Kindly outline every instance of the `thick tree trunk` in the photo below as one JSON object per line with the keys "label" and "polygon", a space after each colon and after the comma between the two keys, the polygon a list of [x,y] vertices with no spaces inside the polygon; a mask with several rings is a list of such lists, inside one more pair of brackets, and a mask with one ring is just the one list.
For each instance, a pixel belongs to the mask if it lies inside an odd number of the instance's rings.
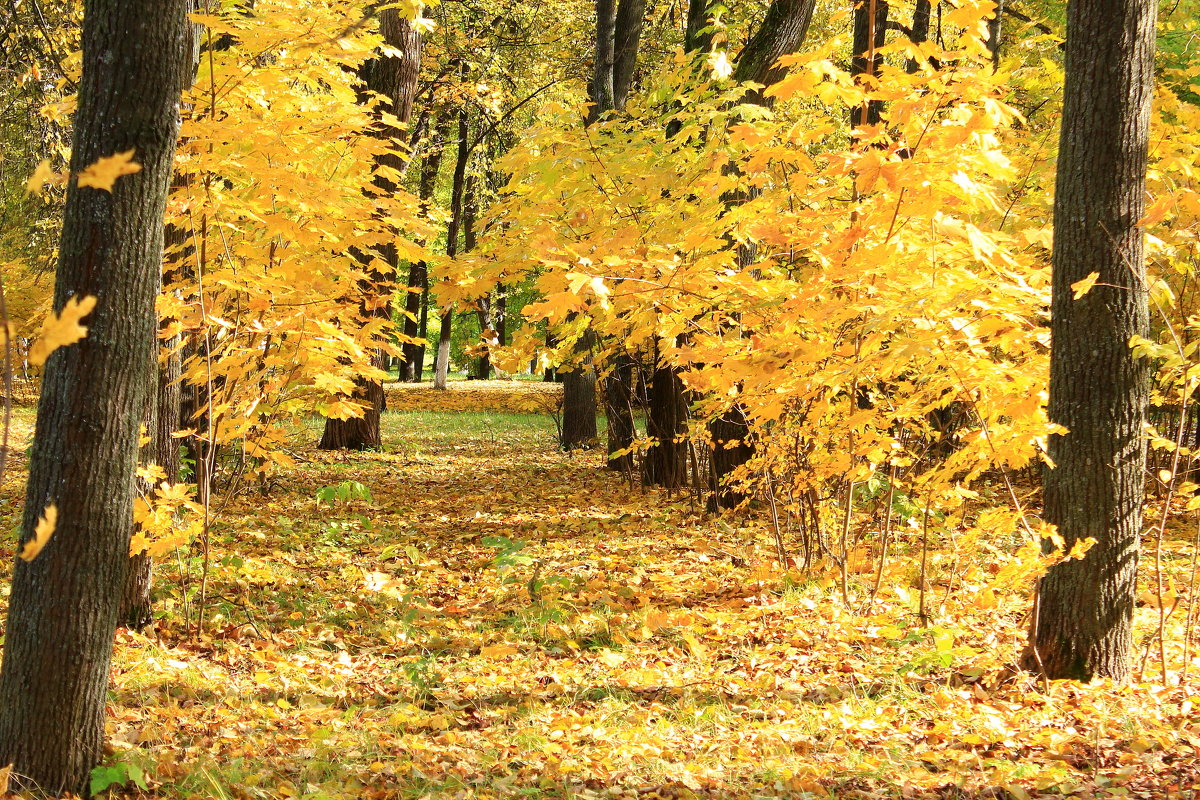
{"label": "thick tree trunk", "polygon": [[613,69],[615,57],[615,44],[616,4],[615,0],[596,0],[597,25],[594,54],[594,67],[590,90],[592,104],[587,121],[589,125],[595,122],[606,112],[613,110],[615,106]]}
{"label": "thick tree trunk", "polygon": [[[399,55],[382,55],[363,64],[361,77],[367,90],[386,98],[389,112],[402,124],[407,124],[411,118],[420,69],[421,37],[418,28],[400,16],[397,8],[385,8],[379,12],[380,30],[386,44],[397,51]],[[359,379],[353,399],[365,408],[362,416],[349,419],[327,418],[319,449],[374,450],[382,447],[380,424],[385,394],[380,382]],[[390,245],[382,247],[380,255],[393,271],[391,275],[373,273],[362,289],[365,296],[361,312],[366,316],[390,317],[390,307],[375,301],[379,283],[395,280],[398,263],[396,246]],[[378,158],[378,165],[403,172],[408,160],[395,152]],[[399,189],[391,179],[379,176],[374,181],[376,190],[385,195]],[[402,132],[380,121],[377,125],[378,136],[397,139]],[[381,369],[386,366],[384,353],[378,349],[372,356],[373,364]],[[363,263],[370,262],[370,256],[363,256]]]}
{"label": "thick tree trunk", "polygon": [[[1071,0],[1068,9],[1066,79],[1055,197],[1049,418],[1070,432],[1050,437],[1049,455],[1056,467],[1046,472],[1044,483],[1045,519],[1055,525],[1067,548],[1090,538],[1096,542],[1082,559],[1068,560],[1052,568],[1040,582],[1030,648],[1023,663],[1051,678],[1088,680],[1096,676],[1122,680],[1128,677],[1144,484],[1145,442],[1143,428],[1149,388],[1149,362],[1131,356],[1130,337],[1146,335],[1149,327],[1142,230],[1136,224],[1143,215],[1154,60],[1156,4],[1153,0]],[[1095,287],[1076,301],[1071,285],[1098,272]]]}
{"label": "thick tree trunk", "polygon": [[[931,0],[916,0],[909,36],[910,41],[915,45],[919,45],[928,41],[932,12]],[[909,74],[918,72],[921,68],[921,61],[917,58],[908,58],[906,62],[906,70]]]}
{"label": "thick tree trunk", "polygon": [[14,784],[52,794],[86,793],[89,773],[101,757],[110,662],[119,602],[129,560],[130,526],[140,423],[149,384],[163,248],[163,219],[178,128],[178,101],[187,79],[187,0],[88,0],[83,25],[83,67],[71,162],[73,174],[112,154],[132,150],[142,172],[117,179],[111,193],[70,183],[66,202],[54,302],[57,311],[71,298],[98,297],[96,308],[85,320],[90,332],[82,342],[56,351],[45,366],[20,540],[28,541],[49,505],[58,508],[57,529],[33,561],[18,560],[14,572],[0,682],[0,762],[13,765]]}
{"label": "thick tree trunk", "polygon": [[709,510],[734,508],[746,499],[745,494],[729,486],[729,478],[736,468],[747,462],[753,455],[754,451],[750,441],[750,428],[742,406],[735,406],[709,424],[709,431],[713,441],[713,450],[711,454],[712,488],[713,493],[708,504]]}

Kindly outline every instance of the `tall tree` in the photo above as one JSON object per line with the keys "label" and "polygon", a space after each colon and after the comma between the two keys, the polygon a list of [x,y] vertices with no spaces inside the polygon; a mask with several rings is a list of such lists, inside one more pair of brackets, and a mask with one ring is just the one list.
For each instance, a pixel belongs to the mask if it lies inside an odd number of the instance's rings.
{"label": "tall tree", "polygon": [[[1089,680],[1094,677],[1128,677],[1144,484],[1145,446],[1143,427],[1148,399],[1149,365],[1131,354],[1130,338],[1148,332],[1148,296],[1145,277],[1143,232],[1137,221],[1143,216],[1153,75],[1157,4],[1152,0],[1071,0],[1068,7],[1064,104],[1055,193],[1051,327],[1052,337],[1049,418],[1068,431],[1050,438],[1049,453],[1053,465],[1044,478],[1045,520],[1055,525],[1067,549],[1089,538],[1096,542],[1084,557],[1056,564],[1040,581],[1026,666],[1052,678]],[[1071,286],[1094,275],[1096,286],[1076,300]]]}
{"label": "tall tree", "polygon": [[178,102],[187,77],[187,0],[87,0],[83,28],[83,63],[71,161],[73,174],[112,154],[132,151],[142,171],[116,180],[111,192],[72,183],[68,189],[53,307],[60,311],[69,300],[95,295],[98,304],[88,318],[89,336],[76,345],[56,351],[46,365],[31,460],[21,541],[32,539],[40,516],[51,506],[57,507],[57,530],[33,561],[18,560],[14,573],[0,682],[0,761],[11,765],[17,783],[53,794],[86,792],[89,773],[101,756],[109,670],[118,606],[129,560],[130,526],[140,423],[149,385],[163,249],[163,219],[179,122]]}
{"label": "tall tree", "polygon": [[[386,104],[379,112],[387,111],[401,124],[408,124],[411,119],[420,70],[421,52],[421,36],[418,28],[394,7],[379,10],[380,31],[388,50],[362,66],[362,77],[366,92],[364,98],[382,97]],[[381,382],[359,379],[354,399],[364,407],[362,416],[347,419],[327,418],[319,446],[323,449],[377,449],[382,446],[380,421],[385,395]],[[361,313],[365,316],[390,316],[390,307],[378,297],[378,285],[394,279],[398,261],[396,246],[390,245],[381,248],[380,256],[393,272],[390,276],[371,271],[370,280],[363,282],[364,299]],[[387,170],[376,176],[374,189],[382,195],[390,194],[398,188],[395,181],[407,164],[407,158],[395,153],[389,153],[378,158],[378,166]],[[401,133],[385,121],[381,112],[377,127],[378,135],[392,138]],[[378,348],[373,356],[376,366],[384,367],[384,352]],[[363,253],[364,269],[372,258]]]}
{"label": "tall tree", "polygon": [[[462,229],[467,168],[472,148],[469,139],[469,121],[470,117],[468,108],[464,105],[459,109],[457,129],[457,150],[451,190],[451,216],[447,230],[446,256],[453,260],[459,254],[459,236]],[[453,320],[453,309],[448,307],[442,311],[438,346],[435,363],[434,387],[443,390],[447,388],[449,365],[450,343]]]}

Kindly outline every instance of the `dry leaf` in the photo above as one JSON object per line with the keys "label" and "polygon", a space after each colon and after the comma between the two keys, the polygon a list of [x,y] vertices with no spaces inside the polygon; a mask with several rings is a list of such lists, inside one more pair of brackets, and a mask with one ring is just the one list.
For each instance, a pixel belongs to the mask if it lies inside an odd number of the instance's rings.
{"label": "dry leaf", "polygon": [[39,337],[30,349],[28,359],[33,366],[43,366],[50,354],[58,348],[76,343],[87,335],[88,328],[79,324],[81,319],[91,313],[98,299],[92,295],[81,298],[72,298],[66,302],[59,316],[51,313],[44,323]]}
{"label": "dry leaf", "polygon": [[141,164],[132,161],[135,151],[131,149],[101,159],[83,170],[78,177],[78,184],[79,188],[90,187],[111,192],[116,180],[123,176],[138,173],[141,169]]}
{"label": "dry leaf", "polygon": [[31,561],[40,553],[55,531],[58,513],[56,504],[51,503],[45,510],[35,527],[34,537],[25,543],[19,555],[20,558],[27,562]]}
{"label": "dry leaf", "polygon": [[1073,300],[1079,300],[1091,290],[1096,283],[1099,276],[1099,272],[1091,272],[1088,276],[1081,280],[1071,284],[1071,288],[1073,291]]}

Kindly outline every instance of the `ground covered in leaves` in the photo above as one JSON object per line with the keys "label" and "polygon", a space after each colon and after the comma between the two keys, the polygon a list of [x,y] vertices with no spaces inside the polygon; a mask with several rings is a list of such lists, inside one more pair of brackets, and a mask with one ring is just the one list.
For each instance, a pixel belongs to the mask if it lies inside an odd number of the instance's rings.
{"label": "ground covered in leaves", "polygon": [[[997,589],[1000,566],[941,542],[926,590],[933,618],[919,623],[916,561],[903,537],[883,572],[882,591],[868,604],[876,565],[864,558],[849,575],[847,604],[834,570],[802,572],[777,568],[766,520],[704,516],[685,500],[633,487],[603,469],[600,453],[564,454],[555,450],[550,417],[502,410],[430,412],[419,389],[408,411],[401,391],[393,393],[383,452],[348,455],[316,451],[316,423],[295,452],[302,465],[260,493],[216,502],[203,632],[195,634],[204,565],[197,549],[159,566],[159,621],[151,632],[118,632],[107,767],[116,793],[170,798],[753,797],[875,798],[1195,797],[1200,783],[1200,723],[1193,705],[1194,674],[1161,689],[1152,657],[1134,687],[1041,685],[1004,672],[1022,644],[1028,598],[1022,588]],[[3,510],[14,525],[21,475],[6,479]],[[530,384],[511,384],[509,409],[526,411]],[[1156,628],[1157,609],[1139,608],[1139,636]],[[17,438],[28,437],[30,414],[18,416]]]}

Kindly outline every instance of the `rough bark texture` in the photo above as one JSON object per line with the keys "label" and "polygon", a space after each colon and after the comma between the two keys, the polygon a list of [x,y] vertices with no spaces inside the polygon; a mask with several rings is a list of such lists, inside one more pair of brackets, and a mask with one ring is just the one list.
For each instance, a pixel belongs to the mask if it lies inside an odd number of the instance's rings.
{"label": "rough bark texture", "polygon": [[686,53],[703,53],[711,50],[712,40],[712,18],[715,4],[714,0],[689,0],[686,24],[684,48]]}
{"label": "rough bark texture", "polygon": [[65,209],[54,304],[60,310],[68,299],[93,295],[99,300],[86,321],[90,334],[78,344],[55,351],[46,365],[33,445],[21,540],[29,540],[38,519],[50,503],[58,506],[58,529],[33,562],[16,561],[0,679],[0,762],[13,765],[13,779],[23,787],[36,786],[48,794],[86,793],[89,773],[101,756],[110,661],[119,602],[127,568],[139,425],[148,391],[163,247],[163,220],[178,126],[178,100],[186,79],[187,0],[89,0],[85,7],[82,72],[71,162],[74,174],[103,157],[132,149],[142,172],[118,179],[111,193],[70,184]]}
{"label": "rough bark texture", "polygon": [[[1136,223],[1143,214],[1157,5],[1151,0],[1072,0],[1068,9],[1067,62],[1054,214],[1052,340],[1049,417],[1070,432],[1050,439],[1049,454],[1056,466],[1044,475],[1045,520],[1057,526],[1067,548],[1090,537],[1096,542],[1083,559],[1069,560],[1051,569],[1040,583],[1031,647],[1023,663],[1051,678],[1089,679],[1102,676],[1122,680],[1128,676],[1144,481],[1145,443],[1142,430],[1148,396],[1149,363],[1130,354],[1130,337],[1148,333],[1148,317],[1142,231]],[[1096,287],[1075,301],[1072,284],[1098,272]]]}
{"label": "rough bark texture", "polygon": [[[740,57],[734,74],[738,80],[760,82],[764,88],[750,94],[747,100],[764,105],[770,105],[764,90],[785,76],[785,71],[774,66],[779,58],[799,51],[804,44],[815,7],[815,0],[773,0],[763,20]],[[749,438],[750,429],[743,406],[735,405],[708,425],[714,448],[710,455],[710,510],[735,507],[745,499],[742,493],[730,490],[727,476],[753,456],[754,450]],[[738,245],[738,264],[741,269],[751,268],[756,258],[756,249],[752,243]],[[746,200],[745,193],[732,193],[724,200],[731,207]]]}
{"label": "rough bark texture", "polygon": [[618,110],[624,110],[635,72],[645,12],[645,0],[620,0],[617,7],[614,34],[614,55],[612,71],[613,95],[613,107]]}
{"label": "rough bark texture", "polygon": [[590,86],[590,95],[592,103],[588,118],[588,124],[595,122],[604,113],[615,108],[613,72],[615,51],[616,0],[596,0],[597,24],[594,53],[593,74]]}
{"label": "rough bark texture", "polygon": [[[931,0],[916,0],[911,26],[908,32],[910,41],[915,45],[919,45],[928,41],[932,12]],[[921,61],[917,58],[907,58],[906,63],[906,72],[915,73],[921,69]]]}
{"label": "rough bark texture", "polygon": [[[420,32],[393,7],[379,11],[380,30],[386,44],[398,51],[401,55],[382,55],[363,64],[361,77],[367,91],[383,98],[383,108],[405,124],[410,121],[419,77],[421,42]],[[382,446],[380,422],[385,396],[382,384],[376,381],[358,380],[353,399],[364,407],[363,416],[347,419],[328,418],[318,448],[363,450],[378,449]],[[399,264],[395,245],[381,247],[380,257],[394,270],[392,275],[373,273],[362,287],[364,298],[361,314],[390,318],[390,308],[376,297],[378,284],[395,278],[394,271]],[[395,152],[378,157],[377,166],[403,173],[408,160]],[[398,188],[391,176],[380,174],[374,180],[375,189],[385,196]],[[401,131],[380,121],[377,125],[377,136],[399,139]],[[372,355],[373,366],[384,368],[387,362],[381,349]],[[361,260],[370,262],[369,255]]]}
{"label": "rough bark texture", "polygon": [[[815,0],[772,0],[762,22],[739,56],[733,78],[740,82],[752,82],[768,86],[777,82],[786,75],[786,69],[776,64],[780,58],[797,52],[806,38],[815,7]],[[759,94],[755,101],[765,105],[767,99]]]}

